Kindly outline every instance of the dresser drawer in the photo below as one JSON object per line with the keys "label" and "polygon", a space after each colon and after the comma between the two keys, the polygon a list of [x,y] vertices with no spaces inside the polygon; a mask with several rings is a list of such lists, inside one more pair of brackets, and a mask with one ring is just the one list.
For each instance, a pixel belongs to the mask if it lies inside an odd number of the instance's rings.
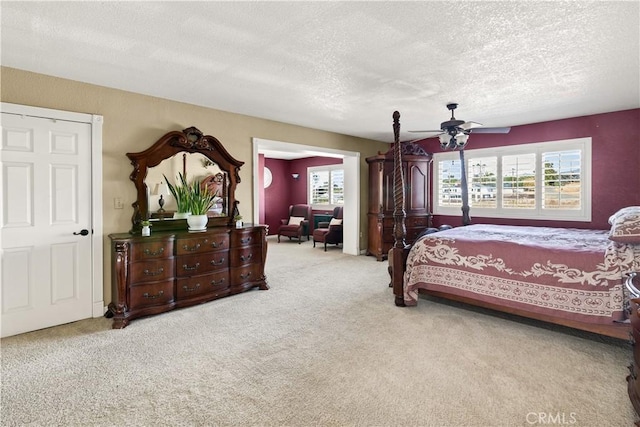
{"label": "dresser drawer", "polygon": [[251,264],[241,267],[234,267],[230,269],[230,278],[232,286],[238,285],[243,283],[250,282],[263,279],[262,269],[260,264]]}
{"label": "dresser drawer", "polygon": [[229,264],[229,255],[228,251],[218,251],[201,254],[187,255],[183,255],[176,258],[176,275],[179,277],[185,277],[202,274],[228,268]]}
{"label": "dresser drawer", "polygon": [[179,255],[194,254],[208,252],[214,250],[227,250],[229,247],[229,234],[225,232],[225,233],[208,234],[203,236],[184,239],[178,239],[176,246],[176,254]]}
{"label": "dresser drawer", "polygon": [[131,264],[130,279],[130,284],[133,285],[140,282],[160,281],[175,277],[174,276],[174,257],[162,259],[136,262]]}
{"label": "dresser drawer", "polygon": [[173,245],[174,241],[165,239],[161,240],[152,240],[138,243],[138,242],[131,244],[131,252],[130,256],[132,261],[136,261],[152,259],[159,259],[173,256]]}
{"label": "dresser drawer", "polygon": [[261,229],[237,229],[232,232],[231,241],[231,247],[235,248],[257,244],[260,244],[262,236]]}
{"label": "dresser drawer", "polygon": [[130,287],[130,309],[134,309],[159,305],[163,305],[172,302],[174,299],[173,289],[174,283],[173,279],[168,281],[157,282],[139,285]]}
{"label": "dresser drawer", "polygon": [[231,257],[231,267],[238,267],[244,265],[261,262],[261,245],[254,245],[254,246],[232,249],[230,257]]}
{"label": "dresser drawer", "polygon": [[226,290],[227,294],[230,285],[229,278],[229,272],[225,270],[220,272],[186,278],[177,279],[176,295],[178,300],[186,299],[209,294],[214,294],[214,296],[223,296]]}
{"label": "dresser drawer", "polygon": [[406,218],[406,222],[405,223],[407,228],[420,228],[420,229],[429,227],[430,220],[429,222],[430,217],[426,216],[410,216]]}

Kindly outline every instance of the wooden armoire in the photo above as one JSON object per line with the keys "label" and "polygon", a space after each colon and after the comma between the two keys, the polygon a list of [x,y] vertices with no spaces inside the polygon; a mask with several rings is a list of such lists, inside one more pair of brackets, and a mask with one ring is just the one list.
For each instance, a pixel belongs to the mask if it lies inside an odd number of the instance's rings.
{"label": "wooden armoire", "polygon": [[[368,238],[367,255],[373,255],[380,261],[387,259],[387,255],[394,243],[394,220],[393,216],[394,208],[393,188],[394,184],[393,167],[393,151],[391,148],[386,154],[381,153],[366,159],[369,166]],[[402,165],[405,186],[406,236],[406,243],[411,244],[423,229],[431,226],[430,197],[431,190],[430,181],[430,169],[432,156],[416,143],[402,143]]]}

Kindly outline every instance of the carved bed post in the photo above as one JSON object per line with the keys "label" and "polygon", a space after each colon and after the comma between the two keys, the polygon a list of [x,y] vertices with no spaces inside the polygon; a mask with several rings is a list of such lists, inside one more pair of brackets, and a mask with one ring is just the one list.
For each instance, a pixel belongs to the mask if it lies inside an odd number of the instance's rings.
{"label": "carved bed post", "polygon": [[405,191],[404,180],[402,165],[402,153],[401,144],[399,139],[400,127],[399,119],[401,114],[397,110],[393,114],[394,145],[393,149],[394,159],[394,185],[393,189],[394,199],[394,245],[389,254],[390,263],[392,271],[392,283],[396,306],[404,306],[404,297],[403,282],[404,266],[406,255],[405,246],[406,231],[405,220],[406,216],[404,192]]}
{"label": "carved bed post", "polygon": [[399,120],[400,114],[397,110],[393,114],[394,124],[393,122],[394,138],[394,184],[393,188],[394,196],[394,210],[393,214],[394,220],[394,240],[395,238],[394,248],[404,248],[405,244],[406,231],[405,220],[406,216],[404,194],[404,174],[402,168],[402,150],[400,146],[399,136],[400,126]]}
{"label": "carved bed post", "polygon": [[463,226],[471,225],[471,221],[469,213],[470,209],[469,204],[469,200],[467,183],[466,168],[465,160],[464,155],[464,149],[461,149],[459,153],[461,164],[461,182],[462,214],[462,218]]}

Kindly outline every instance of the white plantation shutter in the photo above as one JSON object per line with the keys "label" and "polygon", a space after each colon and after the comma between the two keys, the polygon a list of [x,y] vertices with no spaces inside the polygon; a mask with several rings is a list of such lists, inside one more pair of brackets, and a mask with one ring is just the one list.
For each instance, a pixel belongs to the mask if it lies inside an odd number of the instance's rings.
{"label": "white plantation shutter", "polygon": [[308,186],[309,202],[314,208],[321,209],[326,209],[344,204],[344,170],[342,165],[314,167],[308,168]]}
{"label": "white plantation shutter", "polygon": [[470,206],[479,209],[495,208],[498,206],[497,195],[497,184],[498,180],[497,163],[497,157],[483,157],[481,158],[470,158],[467,162],[468,190]]}
{"label": "white plantation shutter", "polygon": [[440,190],[438,194],[438,203],[442,206],[454,206],[459,207],[462,205],[461,200],[461,175],[460,160],[448,160],[439,163],[438,181]]}
{"label": "white plantation shutter", "polygon": [[336,205],[344,205],[344,170],[338,169],[331,171],[331,204]]}
{"label": "white plantation shutter", "polygon": [[502,156],[502,208],[532,209],[536,208],[536,155],[532,153],[526,154]]}
{"label": "white plantation shutter", "polygon": [[[482,217],[591,221],[590,195],[591,191],[591,137],[578,139],[498,147],[487,149],[465,150],[467,162],[466,166],[469,201],[472,211],[470,215]],[[434,213],[440,215],[461,215],[461,170],[458,152],[434,153],[434,188],[435,196]]]}
{"label": "white plantation shutter", "polygon": [[580,209],[582,204],[581,195],[582,181],[581,152],[578,150],[566,150],[568,151],[548,152],[542,154],[542,161],[544,168],[544,179],[542,203],[544,209],[570,209],[575,210]]}
{"label": "white plantation shutter", "polygon": [[314,171],[310,173],[310,179],[309,179],[311,190],[311,204],[329,204],[329,171]]}

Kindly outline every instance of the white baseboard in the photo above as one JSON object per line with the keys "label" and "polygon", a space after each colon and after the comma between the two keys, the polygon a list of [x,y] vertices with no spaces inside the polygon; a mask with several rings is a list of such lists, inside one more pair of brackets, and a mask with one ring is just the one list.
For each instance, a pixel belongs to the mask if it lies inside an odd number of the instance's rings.
{"label": "white baseboard", "polygon": [[94,302],[93,305],[92,312],[93,318],[96,318],[101,317],[105,314],[107,310],[107,306],[104,306],[104,301],[100,301],[98,302]]}

